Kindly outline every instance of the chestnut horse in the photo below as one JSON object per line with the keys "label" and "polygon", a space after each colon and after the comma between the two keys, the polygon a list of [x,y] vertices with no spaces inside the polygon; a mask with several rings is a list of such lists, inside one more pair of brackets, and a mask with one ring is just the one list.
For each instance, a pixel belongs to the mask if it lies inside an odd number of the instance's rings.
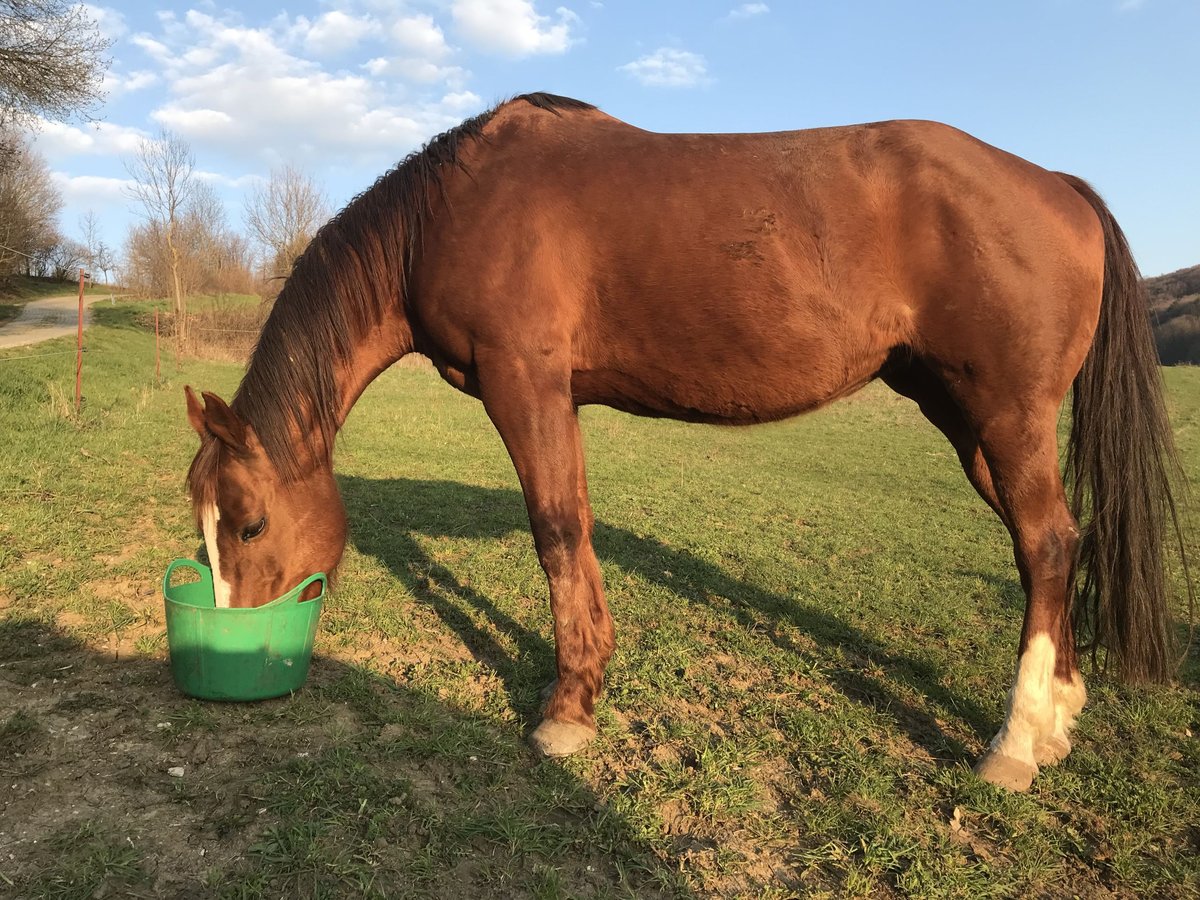
{"label": "chestnut horse", "polygon": [[[447,382],[482,402],[516,466],[551,599],[558,677],[531,743],[546,756],[573,754],[595,735],[594,707],[615,640],[597,561],[577,409],[597,402],[635,414],[730,425],[770,422],[820,407],[879,378],[910,399],[953,445],[970,482],[1010,531],[1027,604],[1006,720],[975,770],[991,782],[1019,789],[1070,751],[1070,728],[1085,701],[1075,642],[1076,623],[1130,681],[1164,679],[1171,669],[1170,625],[1160,553],[1175,516],[1170,487],[1174,454],[1144,297],[1127,241],[1101,198],[1081,179],[1050,172],[944,125],[912,120],[769,134],[655,134],[632,127],[583,102],[535,93],[515,98],[439,136],[385,175],[323,227],[295,265],[267,320],[233,403],[187,390],[188,416],[202,440],[188,479],[222,606],[266,603],[316,570],[333,572],[343,553],[348,527],[331,466],[336,432],[371,380],[410,351],[427,355]],[[1074,387],[1068,501],[1060,471],[1056,425],[1061,404]]]}

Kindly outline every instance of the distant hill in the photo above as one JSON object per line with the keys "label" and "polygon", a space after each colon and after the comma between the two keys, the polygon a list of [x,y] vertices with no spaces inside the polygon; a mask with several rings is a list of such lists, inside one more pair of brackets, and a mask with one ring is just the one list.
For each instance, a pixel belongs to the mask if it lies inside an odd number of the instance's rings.
{"label": "distant hill", "polygon": [[1154,322],[1155,336],[1161,361],[1166,365],[1188,364],[1200,366],[1200,264],[1145,280]]}

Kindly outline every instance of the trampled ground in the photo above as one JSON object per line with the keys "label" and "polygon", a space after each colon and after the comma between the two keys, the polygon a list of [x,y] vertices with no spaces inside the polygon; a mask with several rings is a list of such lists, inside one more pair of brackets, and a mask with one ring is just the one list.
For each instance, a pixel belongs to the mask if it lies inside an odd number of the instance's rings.
{"label": "trampled ground", "polygon": [[[296,697],[245,706],[196,703],[175,692],[167,667],[159,577],[170,559],[197,549],[182,481],[196,441],[183,416],[183,383],[231,393],[240,372],[234,364],[163,365],[170,382],[153,385],[153,343],[124,308],[100,308],[89,340],[83,417],[69,415],[72,357],[0,358],[0,891],[26,897],[181,896],[587,897],[828,896],[1194,896],[1200,877],[1200,699],[1195,652],[1179,686],[1135,691],[1092,676],[1075,752],[1024,795],[1009,795],[975,780],[968,767],[1001,721],[1023,602],[1005,533],[960,474],[952,452],[910,404],[876,387],[810,418],[744,431],[640,420],[599,408],[584,411],[600,557],[620,635],[595,747],[576,760],[536,763],[524,745],[553,664],[546,594],[512,467],[481,408],[423,369],[395,368],[370,388],[345,429],[336,461],[353,531],[338,589],[327,605],[310,682]],[[1200,472],[1200,370],[1167,372],[1178,436],[1192,477]]]}

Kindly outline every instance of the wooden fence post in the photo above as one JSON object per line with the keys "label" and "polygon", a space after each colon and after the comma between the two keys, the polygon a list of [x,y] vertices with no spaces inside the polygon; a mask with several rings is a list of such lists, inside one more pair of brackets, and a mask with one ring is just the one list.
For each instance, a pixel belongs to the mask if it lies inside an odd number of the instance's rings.
{"label": "wooden fence post", "polygon": [[83,315],[84,311],[83,304],[85,271],[80,267],[79,275],[77,334],[76,386],[75,391],[75,411],[78,416],[81,406],[82,339],[83,331]]}

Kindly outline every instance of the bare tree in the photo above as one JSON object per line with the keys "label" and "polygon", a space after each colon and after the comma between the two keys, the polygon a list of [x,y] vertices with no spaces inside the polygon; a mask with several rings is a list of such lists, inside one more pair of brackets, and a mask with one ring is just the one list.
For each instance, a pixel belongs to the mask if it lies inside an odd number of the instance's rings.
{"label": "bare tree", "polygon": [[108,284],[108,273],[113,267],[113,258],[111,250],[100,237],[100,227],[96,216],[93,210],[89,210],[80,220],[80,229],[82,237],[82,244],[86,252],[85,263],[92,271],[104,273],[104,284]]}
{"label": "bare tree", "polygon": [[147,297],[158,297],[170,294],[172,289],[171,265],[164,237],[164,227],[158,222],[146,221],[131,226],[126,236],[122,281],[126,286]]}
{"label": "bare tree", "polygon": [[176,321],[176,333],[181,343],[186,342],[187,318],[186,299],[182,277],[182,255],[179,240],[181,218],[195,187],[194,173],[195,163],[189,144],[176,134],[163,129],[157,139],[143,139],[126,167],[134,182],[130,194],[142,204],[147,224],[156,225],[166,244],[170,266]]}
{"label": "bare tree", "polygon": [[276,275],[286,275],[322,224],[330,215],[328,199],[308,174],[291,164],[272,169],[268,181],[255,189],[247,199],[245,209],[245,220],[251,235],[267,253],[267,262]]}
{"label": "bare tree", "polygon": [[81,244],[85,251],[85,264],[90,267],[95,267],[94,261],[100,241],[98,221],[93,210],[89,210],[86,214],[79,219],[79,225],[81,236]]}
{"label": "bare tree", "polygon": [[[187,203],[179,213],[175,241],[178,254],[178,277],[186,296],[201,292],[223,292],[250,293],[253,289],[253,277],[250,267],[250,255],[246,240],[229,227],[224,205],[209,183],[196,180]],[[152,297],[172,293],[174,276],[165,237],[166,227],[162,221],[148,220],[130,229],[126,243],[126,265],[124,276],[127,286]]]}
{"label": "bare tree", "polygon": [[185,249],[186,256],[183,267],[183,278],[189,291],[206,291],[214,289],[215,274],[220,268],[221,250],[228,228],[225,208],[212,185],[206,182],[197,182],[180,225],[180,243]]}
{"label": "bare tree", "polygon": [[220,254],[213,275],[215,289],[223,292],[243,294],[255,294],[259,289],[253,270],[254,254],[249,242],[245,236],[232,229],[226,232],[220,246]]}
{"label": "bare tree", "polygon": [[47,166],[42,157],[32,150],[25,139],[0,128],[0,143],[8,147],[8,152],[0,155],[0,278],[21,271],[31,273],[46,250],[58,242],[55,221],[62,204],[61,196],[54,186]]}
{"label": "bare tree", "polygon": [[30,126],[40,117],[61,120],[94,107],[100,98],[100,84],[110,61],[103,56],[113,42],[101,33],[85,5],[67,0],[0,0],[0,127],[11,125]]}
{"label": "bare tree", "polygon": [[46,259],[49,266],[49,275],[56,280],[63,281],[73,280],[77,275],[79,269],[85,267],[87,250],[82,244],[66,238],[60,237],[56,243],[48,249]]}
{"label": "bare tree", "polygon": [[93,270],[101,272],[103,276],[103,283],[108,286],[109,282],[109,273],[115,268],[115,261],[112,250],[101,240],[96,246],[93,252],[91,265]]}
{"label": "bare tree", "polygon": [[246,293],[252,291],[253,279],[250,268],[250,257],[246,240],[229,226],[225,206],[209,183],[201,182],[197,187],[187,212],[185,227],[193,263],[193,279],[197,289],[219,293],[233,292]]}

